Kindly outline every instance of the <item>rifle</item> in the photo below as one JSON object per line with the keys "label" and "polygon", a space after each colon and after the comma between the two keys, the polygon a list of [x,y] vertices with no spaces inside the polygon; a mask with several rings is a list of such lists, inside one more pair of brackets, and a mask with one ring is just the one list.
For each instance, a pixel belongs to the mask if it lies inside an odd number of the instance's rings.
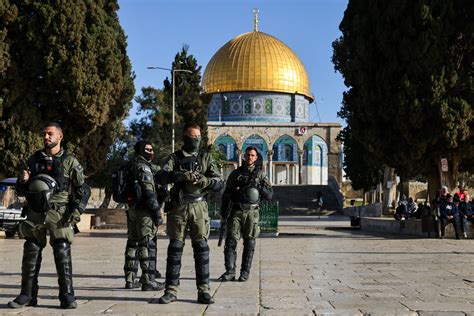
{"label": "rifle", "polygon": [[78,224],[74,224],[72,228],[73,228],[74,234],[80,233],[80,231],[77,225]]}
{"label": "rifle", "polygon": [[226,232],[226,227],[227,221],[230,215],[232,208],[232,202],[230,202],[225,213],[223,214],[226,216],[221,219],[220,230],[219,235],[218,246],[219,248],[222,244],[222,241]]}

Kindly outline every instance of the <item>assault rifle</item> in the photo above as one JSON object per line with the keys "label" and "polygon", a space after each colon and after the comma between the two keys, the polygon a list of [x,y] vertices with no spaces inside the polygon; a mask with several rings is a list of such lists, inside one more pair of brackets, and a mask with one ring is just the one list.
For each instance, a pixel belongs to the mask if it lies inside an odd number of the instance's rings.
{"label": "assault rifle", "polygon": [[227,208],[225,213],[223,214],[226,216],[221,219],[220,230],[219,235],[218,246],[219,248],[222,244],[222,241],[225,235],[226,231],[227,221],[230,215],[232,208],[232,202],[229,202],[229,204]]}

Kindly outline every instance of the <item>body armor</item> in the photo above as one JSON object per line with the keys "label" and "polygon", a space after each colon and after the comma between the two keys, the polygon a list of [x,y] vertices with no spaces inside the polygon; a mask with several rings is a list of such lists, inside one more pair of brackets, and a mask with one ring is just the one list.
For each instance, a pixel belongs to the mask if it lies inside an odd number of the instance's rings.
{"label": "body armor", "polygon": [[[200,188],[191,183],[187,182],[179,186],[178,191],[179,200],[181,204],[186,204],[190,202],[198,202],[203,200],[204,196]],[[180,152],[181,155],[177,155],[179,160],[178,165],[178,170],[182,172],[192,172],[197,174],[201,174],[202,168],[199,164],[198,160],[198,156],[192,156],[186,157]]]}

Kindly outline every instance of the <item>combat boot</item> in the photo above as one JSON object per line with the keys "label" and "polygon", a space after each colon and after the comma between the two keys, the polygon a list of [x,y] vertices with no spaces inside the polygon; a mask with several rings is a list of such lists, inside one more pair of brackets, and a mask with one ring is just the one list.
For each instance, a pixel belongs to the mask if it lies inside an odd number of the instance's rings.
{"label": "combat boot", "polygon": [[228,237],[226,240],[224,252],[225,258],[225,264],[226,272],[220,276],[219,280],[222,282],[233,281],[235,280],[236,260],[237,253],[236,252],[237,242],[235,239]]}
{"label": "combat boot", "polygon": [[152,281],[152,282],[144,284],[142,284],[141,290],[144,291],[160,291],[164,289],[165,288],[164,283],[159,282],[155,281]]}
{"label": "combat boot", "polygon": [[211,295],[208,293],[198,293],[198,296],[197,301],[202,304],[213,304],[215,302]]}
{"label": "combat boot", "polygon": [[132,289],[139,288],[141,287],[141,283],[137,282],[133,281],[135,282],[126,282],[125,287],[125,289]]}
{"label": "combat boot", "polygon": [[169,304],[169,303],[177,301],[177,296],[171,293],[167,292],[165,292],[165,294],[161,297],[159,299],[159,303],[162,304]]}
{"label": "combat boot", "polygon": [[58,239],[53,242],[53,251],[58,277],[59,293],[60,307],[64,309],[73,309],[77,308],[76,300],[74,294],[72,275],[71,244],[66,240],[62,239]]}
{"label": "combat boot", "polygon": [[239,279],[237,279],[241,282],[244,282],[248,280],[252,263],[253,256],[256,242],[255,239],[244,239],[244,247],[242,257],[241,271]]}
{"label": "combat boot", "polygon": [[42,248],[32,240],[26,240],[24,244],[24,248],[22,264],[22,272],[21,293],[12,301],[8,302],[8,307],[13,308],[19,308],[27,306],[37,306],[38,282],[38,277],[41,264],[41,256]]}

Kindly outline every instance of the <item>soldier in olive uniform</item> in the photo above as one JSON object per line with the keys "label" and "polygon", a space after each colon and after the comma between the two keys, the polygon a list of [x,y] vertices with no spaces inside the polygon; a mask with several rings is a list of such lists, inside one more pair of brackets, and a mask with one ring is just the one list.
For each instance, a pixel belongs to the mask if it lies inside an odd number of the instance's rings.
{"label": "soldier in olive uniform", "polygon": [[171,206],[167,214],[167,230],[170,240],[167,256],[166,279],[166,287],[165,294],[159,299],[159,303],[166,304],[177,300],[177,290],[178,290],[182,256],[186,233],[189,229],[194,254],[196,277],[196,283],[198,291],[198,302],[204,304],[211,304],[215,302],[209,292],[209,255],[208,238],[210,230],[210,220],[205,195],[211,191],[219,191],[223,188],[223,184],[218,166],[207,151],[200,149],[201,137],[200,127],[195,124],[186,124],[183,129],[183,148],[170,155],[157,177],[161,184],[174,183],[171,193]]}
{"label": "soldier in olive uniform", "polygon": [[133,282],[137,272],[135,264],[137,256],[142,271],[142,275],[140,281],[142,291],[164,290],[164,286],[162,283],[155,281],[156,265],[156,235],[158,227],[163,222],[161,214],[161,206],[157,198],[156,190],[154,180],[154,175],[158,170],[158,166],[150,164],[154,157],[153,148],[150,142],[146,141],[139,141],[134,146],[136,157],[131,167],[130,173],[134,183],[133,201],[130,206],[127,219],[128,227],[128,237],[125,258],[125,266],[126,288],[130,289],[138,286]]}
{"label": "soldier in olive uniform", "polygon": [[26,218],[19,226],[19,230],[25,238],[22,266],[21,294],[7,304],[10,308],[15,308],[37,305],[38,285],[38,279],[42,258],[42,251],[47,242],[47,233],[49,232],[58,277],[60,308],[72,309],[77,307],[73,286],[72,275],[71,246],[73,239],[74,232],[72,227],[80,221],[80,215],[84,212],[90,193],[90,189],[84,181],[83,169],[76,158],[66,153],[61,147],[61,142],[63,135],[61,127],[56,123],[50,123],[43,130],[43,137],[44,149],[36,152],[29,158],[24,169],[18,178],[17,192],[26,196],[28,206],[24,210]]}
{"label": "soldier in olive uniform", "polygon": [[221,281],[231,281],[235,280],[236,268],[236,259],[237,255],[236,250],[237,244],[242,235],[244,245],[242,257],[240,276],[238,280],[242,282],[247,281],[249,277],[256,240],[259,234],[259,204],[260,200],[271,200],[273,192],[271,185],[265,173],[256,164],[258,157],[256,148],[251,146],[246,148],[244,157],[245,161],[244,165],[233,171],[228,178],[222,200],[221,217],[222,215],[222,225],[227,225],[226,228],[227,233],[224,250],[226,271],[220,278]]}

